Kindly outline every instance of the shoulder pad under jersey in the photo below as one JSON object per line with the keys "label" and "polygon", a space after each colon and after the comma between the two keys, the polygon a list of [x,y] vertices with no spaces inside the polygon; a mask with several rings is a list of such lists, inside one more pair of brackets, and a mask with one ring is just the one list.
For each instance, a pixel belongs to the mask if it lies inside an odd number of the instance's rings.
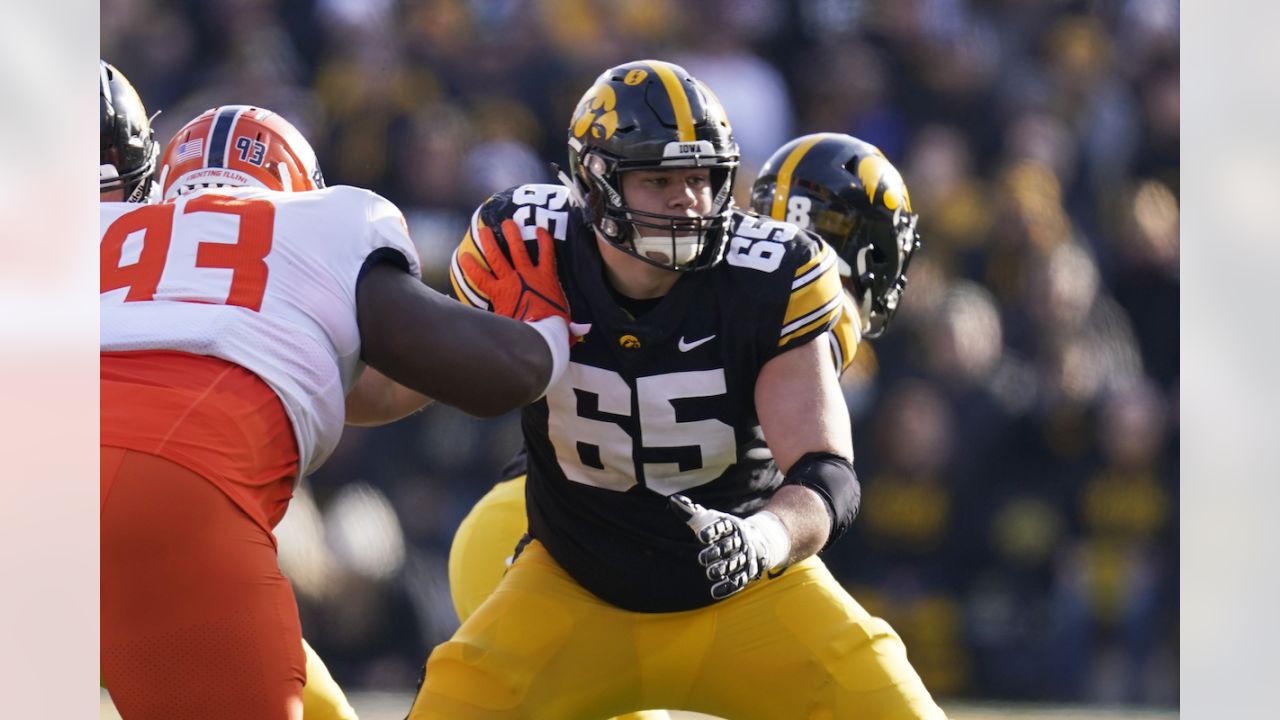
{"label": "shoulder pad under jersey", "polygon": [[825,242],[795,225],[739,211],[732,213],[724,262],[735,276],[734,282],[752,296],[766,327],[761,330],[768,333],[761,341],[770,343],[769,356],[806,342],[815,336],[832,328],[841,315],[844,294],[838,271],[837,256]]}
{"label": "shoulder pad under jersey", "polygon": [[546,229],[556,240],[565,241],[570,226],[571,214],[577,212],[570,202],[569,190],[562,185],[548,184],[527,184],[504,190],[489,197],[472,215],[469,226],[453,256],[450,265],[450,279],[452,294],[466,304],[485,309],[489,308],[488,298],[468,280],[458,260],[459,253],[472,254],[487,267],[488,263],[479,246],[478,238],[481,228],[493,229],[499,246],[505,253],[505,239],[499,229],[504,220],[514,220],[521,228],[522,237],[527,241],[536,241],[536,230],[540,227]]}

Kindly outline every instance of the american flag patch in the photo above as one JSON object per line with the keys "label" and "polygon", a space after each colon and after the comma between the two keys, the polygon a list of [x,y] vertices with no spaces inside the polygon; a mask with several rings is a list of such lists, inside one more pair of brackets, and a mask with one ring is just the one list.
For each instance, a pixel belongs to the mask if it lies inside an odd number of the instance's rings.
{"label": "american flag patch", "polygon": [[176,149],[175,162],[181,162],[200,157],[203,152],[203,138],[196,138],[180,144]]}

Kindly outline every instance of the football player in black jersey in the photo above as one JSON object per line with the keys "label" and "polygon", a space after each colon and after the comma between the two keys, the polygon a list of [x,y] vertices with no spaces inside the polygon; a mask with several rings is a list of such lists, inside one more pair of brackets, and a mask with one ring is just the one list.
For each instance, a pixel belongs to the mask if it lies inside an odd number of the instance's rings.
{"label": "football player in black jersey", "polygon": [[493,196],[477,211],[456,255],[451,281],[460,300],[484,308],[488,302],[456,260],[464,254],[483,259],[504,249],[475,241],[509,219],[527,242],[541,228],[555,236],[558,266],[575,322],[591,328],[572,351],[569,370],[542,400],[524,410],[529,538],[495,590],[431,656],[410,718],[599,718],[655,706],[688,709],[736,719],[811,716],[850,718],[944,717],[905,658],[902,642],[884,622],[865,613],[814,555],[844,532],[857,510],[859,491],[851,463],[851,435],[827,333],[836,325],[844,298],[836,252],[793,224],[739,212],[729,200],[738,155],[727,120],[712,92],[676,65],[642,60],[610,69],[587,91],[570,124],[570,174],[564,186],[526,185]]}

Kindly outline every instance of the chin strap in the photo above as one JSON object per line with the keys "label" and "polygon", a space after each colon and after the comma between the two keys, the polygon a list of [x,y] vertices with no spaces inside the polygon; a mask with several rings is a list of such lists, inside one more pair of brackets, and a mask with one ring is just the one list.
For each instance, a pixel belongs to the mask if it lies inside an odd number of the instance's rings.
{"label": "chin strap", "polygon": [[579,207],[586,207],[585,199],[582,194],[580,189],[577,184],[571,177],[567,175],[559,165],[555,163],[549,163],[551,169],[554,175],[569,192],[571,202]]}

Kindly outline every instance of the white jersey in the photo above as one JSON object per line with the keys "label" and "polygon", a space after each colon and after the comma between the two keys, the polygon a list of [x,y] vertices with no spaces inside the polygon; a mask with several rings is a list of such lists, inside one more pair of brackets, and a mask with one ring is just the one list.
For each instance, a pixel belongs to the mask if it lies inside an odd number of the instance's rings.
{"label": "white jersey", "polygon": [[101,203],[100,249],[102,254],[101,351],[172,350],[219,357],[250,370],[277,392],[291,421],[304,474],[321,466],[338,442],[345,419],[344,399],[357,377],[361,347],[357,323],[355,284],[368,255],[383,247],[401,254],[415,277],[421,274],[420,261],[399,209],[377,194],[353,187],[337,186],[317,191],[285,193],[255,188],[222,188],[200,191],[160,205]]}

